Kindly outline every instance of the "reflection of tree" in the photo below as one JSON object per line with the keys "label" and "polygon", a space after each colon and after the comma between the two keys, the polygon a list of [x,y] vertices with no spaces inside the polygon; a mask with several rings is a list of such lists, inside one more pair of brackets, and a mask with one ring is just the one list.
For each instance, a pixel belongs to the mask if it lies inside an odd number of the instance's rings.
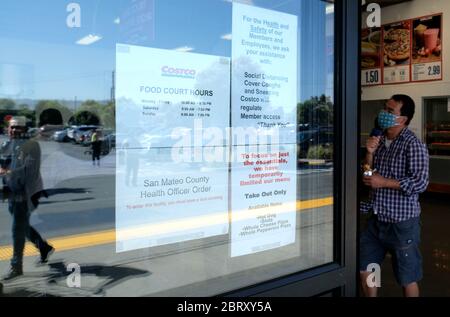
{"label": "reflection of tree", "polygon": [[94,113],[90,111],[79,111],[74,115],[73,119],[71,119],[69,123],[71,124],[78,125],[100,125],[100,120],[98,116]]}
{"label": "reflection of tree", "polygon": [[[83,102],[73,117],[72,123],[77,124],[91,124],[95,125],[100,124],[108,128],[115,128],[115,102],[108,102],[107,104],[103,104],[94,100],[88,100]],[[89,114],[89,116],[86,115]]]}
{"label": "reflection of tree", "polygon": [[44,111],[40,114],[39,121],[39,127],[41,127],[45,125],[62,125],[64,121],[63,120],[62,116],[59,110],[53,109],[48,109]]}
{"label": "reflection of tree", "polygon": [[[221,91],[229,91],[229,78],[223,78],[224,71],[224,67],[229,67],[229,60],[224,57],[223,61],[219,61],[215,62],[209,66],[197,75],[195,86],[195,89],[203,90],[204,89],[213,89],[216,94]],[[205,97],[199,96],[199,100],[206,101],[212,99],[209,97]]]}
{"label": "reflection of tree", "polygon": [[334,116],[333,109],[333,104],[328,96],[323,95],[319,97],[314,97],[302,103],[298,103],[298,109],[297,116],[299,124],[308,124],[312,126],[328,126],[333,125]]}
{"label": "reflection of tree", "polygon": [[36,115],[35,111],[31,110],[28,104],[22,103],[17,105],[15,101],[11,99],[0,99],[0,127],[5,127],[4,117],[7,115],[13,115],[22,116],[26,117],[28,122],[30,122],[30,126],[33,127],[36,125]]}
{"label": "reflection of tree", "polygon": [[0,99],[0,110],[11,110],[15,109],[16,104],[15,103],[13,100],[9,99]]}
{"label": "reflection of tree", "polygon": [[17,115],[26,117],[28,122],[31,122],[30,126],[31,125],[33,128],[36,124],[36,120],[35,111],[33,111],[29,109],[26,107],[24,107],[28,105],[21,105],[17,108],[19,108]]}
{"label": "reflection of tree", "polygon": [[49,109],[55,110],[59,111],[63,119],[63,122],[68,122],[69,118],[72,116],[72,112],[66,107],[57,101],[55,100],[42,100],[37,103],[35,110],[36,116],[38,118],[39,118],[43,112]]}

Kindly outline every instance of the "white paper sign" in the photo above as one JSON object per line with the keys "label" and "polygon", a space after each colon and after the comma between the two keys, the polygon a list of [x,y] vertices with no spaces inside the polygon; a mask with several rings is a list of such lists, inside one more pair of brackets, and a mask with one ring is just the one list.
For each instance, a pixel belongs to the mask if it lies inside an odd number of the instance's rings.
{"label": "white paper sign", "polygon": [[228,217],[228,163],[213,163],[209,164],[187,163],[174,163],[171,159],[171,149],[154,149],[148,150],[123,149],[117,151],[116,199],[116,251],[121,252],[169,244],[220,235],[228,233],[229,224]]}
{"label": "white paper sign", "polygon": [[241,127],[245,128],[250,127],[261,130],[279,129],[279,143],[296,143],[297,98],[298,86],[297,77],[298,53],[297,44],[298,33],[296,16],[233,2],[232,77],[232,123],[234,128]]}
{"label": "white paper sign", "polygon": [[407,65],[406,66],[390,67],[384,68],[384,84],[393,84],[409,82],[410,80],[410,67],[411,66]]}
{"label": "white paper sign", "polygon": [[171,51],[118,44],[117,48],[116,129],[116,251],[120,252],[174,243],[228,233],[228,158],[229,149],[226,145],[228,137],[230,102],[230,84],[226,78],[230,78],[230,62],[229,58]]}
{"label": "white paper sign", "polygon": [[412,65],[413,69],[413,81],[419,81],[440,80],[442,77],[442,63],[443,62],[439,61],[438,62],[428,63],[418,64],[414,64]]}
{"label": "white paper sign", "polygon": [[[126,45],[117,44],[116,71],[116,87],[117,119],[117,140],[119,147],[129,133],[139,131],[141,147],[167,147],[176,146],[179,133],[202,134],[204,129],[217,128],[223,131],[229,126],[230,96],[230,82],[225,79],[230,77],[230,62],[229,58]],[[205,144],[201,143],[202,136],[192,139],[192,146],[221,145],[225,143],[226,133],[223,133],[223,138],[214,144]],[[194,131],[197,126],[200,131]],[[136,147],[128,143],[131,148]]]}
{"label": "white paper sign", "polygon": [[284,145],[275,151],[260,151],[256,146],[242,147],[233,147],[233,156],[241,160],[234,162],[232,166],[232,193],[231,256],[234,257],[251,254],[285,246],[295,242],[296,222],[296,196],[297,192],[296,145]]}

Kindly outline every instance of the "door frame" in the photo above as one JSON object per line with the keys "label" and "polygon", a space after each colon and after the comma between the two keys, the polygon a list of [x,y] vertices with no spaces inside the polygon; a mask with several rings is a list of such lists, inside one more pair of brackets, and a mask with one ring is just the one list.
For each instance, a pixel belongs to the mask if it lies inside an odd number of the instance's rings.
{"label": "door frame", "polygon": [[360,42],[361,8],[359,1],[349,0],[335,1],[335,138],[334,206],[334,263],[325,265],[231,292],[221,295],[232,297],[247,297],[251,296],[268,297],[318,296],[329,293],[336,296],[354,297],[358,295],[358,225],[359,221],[358,192],[357,184],[360,158],[359,149],[360,122],[359,124],[361,89],[360,60]]}

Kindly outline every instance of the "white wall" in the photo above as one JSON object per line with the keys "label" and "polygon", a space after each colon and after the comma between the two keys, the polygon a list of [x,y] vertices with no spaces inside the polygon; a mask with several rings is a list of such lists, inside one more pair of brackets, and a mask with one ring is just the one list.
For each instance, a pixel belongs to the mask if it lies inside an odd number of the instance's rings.
{"label": "white wall", "polygon": [[[450,33],[450,0],[413,0],[413,1],[387,7],[382,9],[382,24],[386,24],[408,19],[420,17],[437,13],[443,13],[443,71],[443,80],[426,83],[415,83],[369,87],[362,88],[362,100],[373,100],[386,99],[395,94],[406,94],[412,97],[416,103],[416,115],[410,126],[413,131],[421,138],[423,137],[423,112],[422,97],[450,96],[450,36],[446,36]],[[365,16],[362,21],[365,22]]]}

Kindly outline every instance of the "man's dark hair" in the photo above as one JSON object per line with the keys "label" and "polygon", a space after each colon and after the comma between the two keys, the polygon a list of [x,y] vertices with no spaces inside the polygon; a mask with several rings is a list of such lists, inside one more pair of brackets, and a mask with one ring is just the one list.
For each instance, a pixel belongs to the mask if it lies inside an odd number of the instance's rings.
{"label": "man's dark hair", "polygon": [[406,95],[399,94],[391,97],[391,99],[402,104],[401,111],[401,116],[406,116],[408,119],[405,125],[409,125],[414,116],[415,112],[415,103],[412,98]]}

